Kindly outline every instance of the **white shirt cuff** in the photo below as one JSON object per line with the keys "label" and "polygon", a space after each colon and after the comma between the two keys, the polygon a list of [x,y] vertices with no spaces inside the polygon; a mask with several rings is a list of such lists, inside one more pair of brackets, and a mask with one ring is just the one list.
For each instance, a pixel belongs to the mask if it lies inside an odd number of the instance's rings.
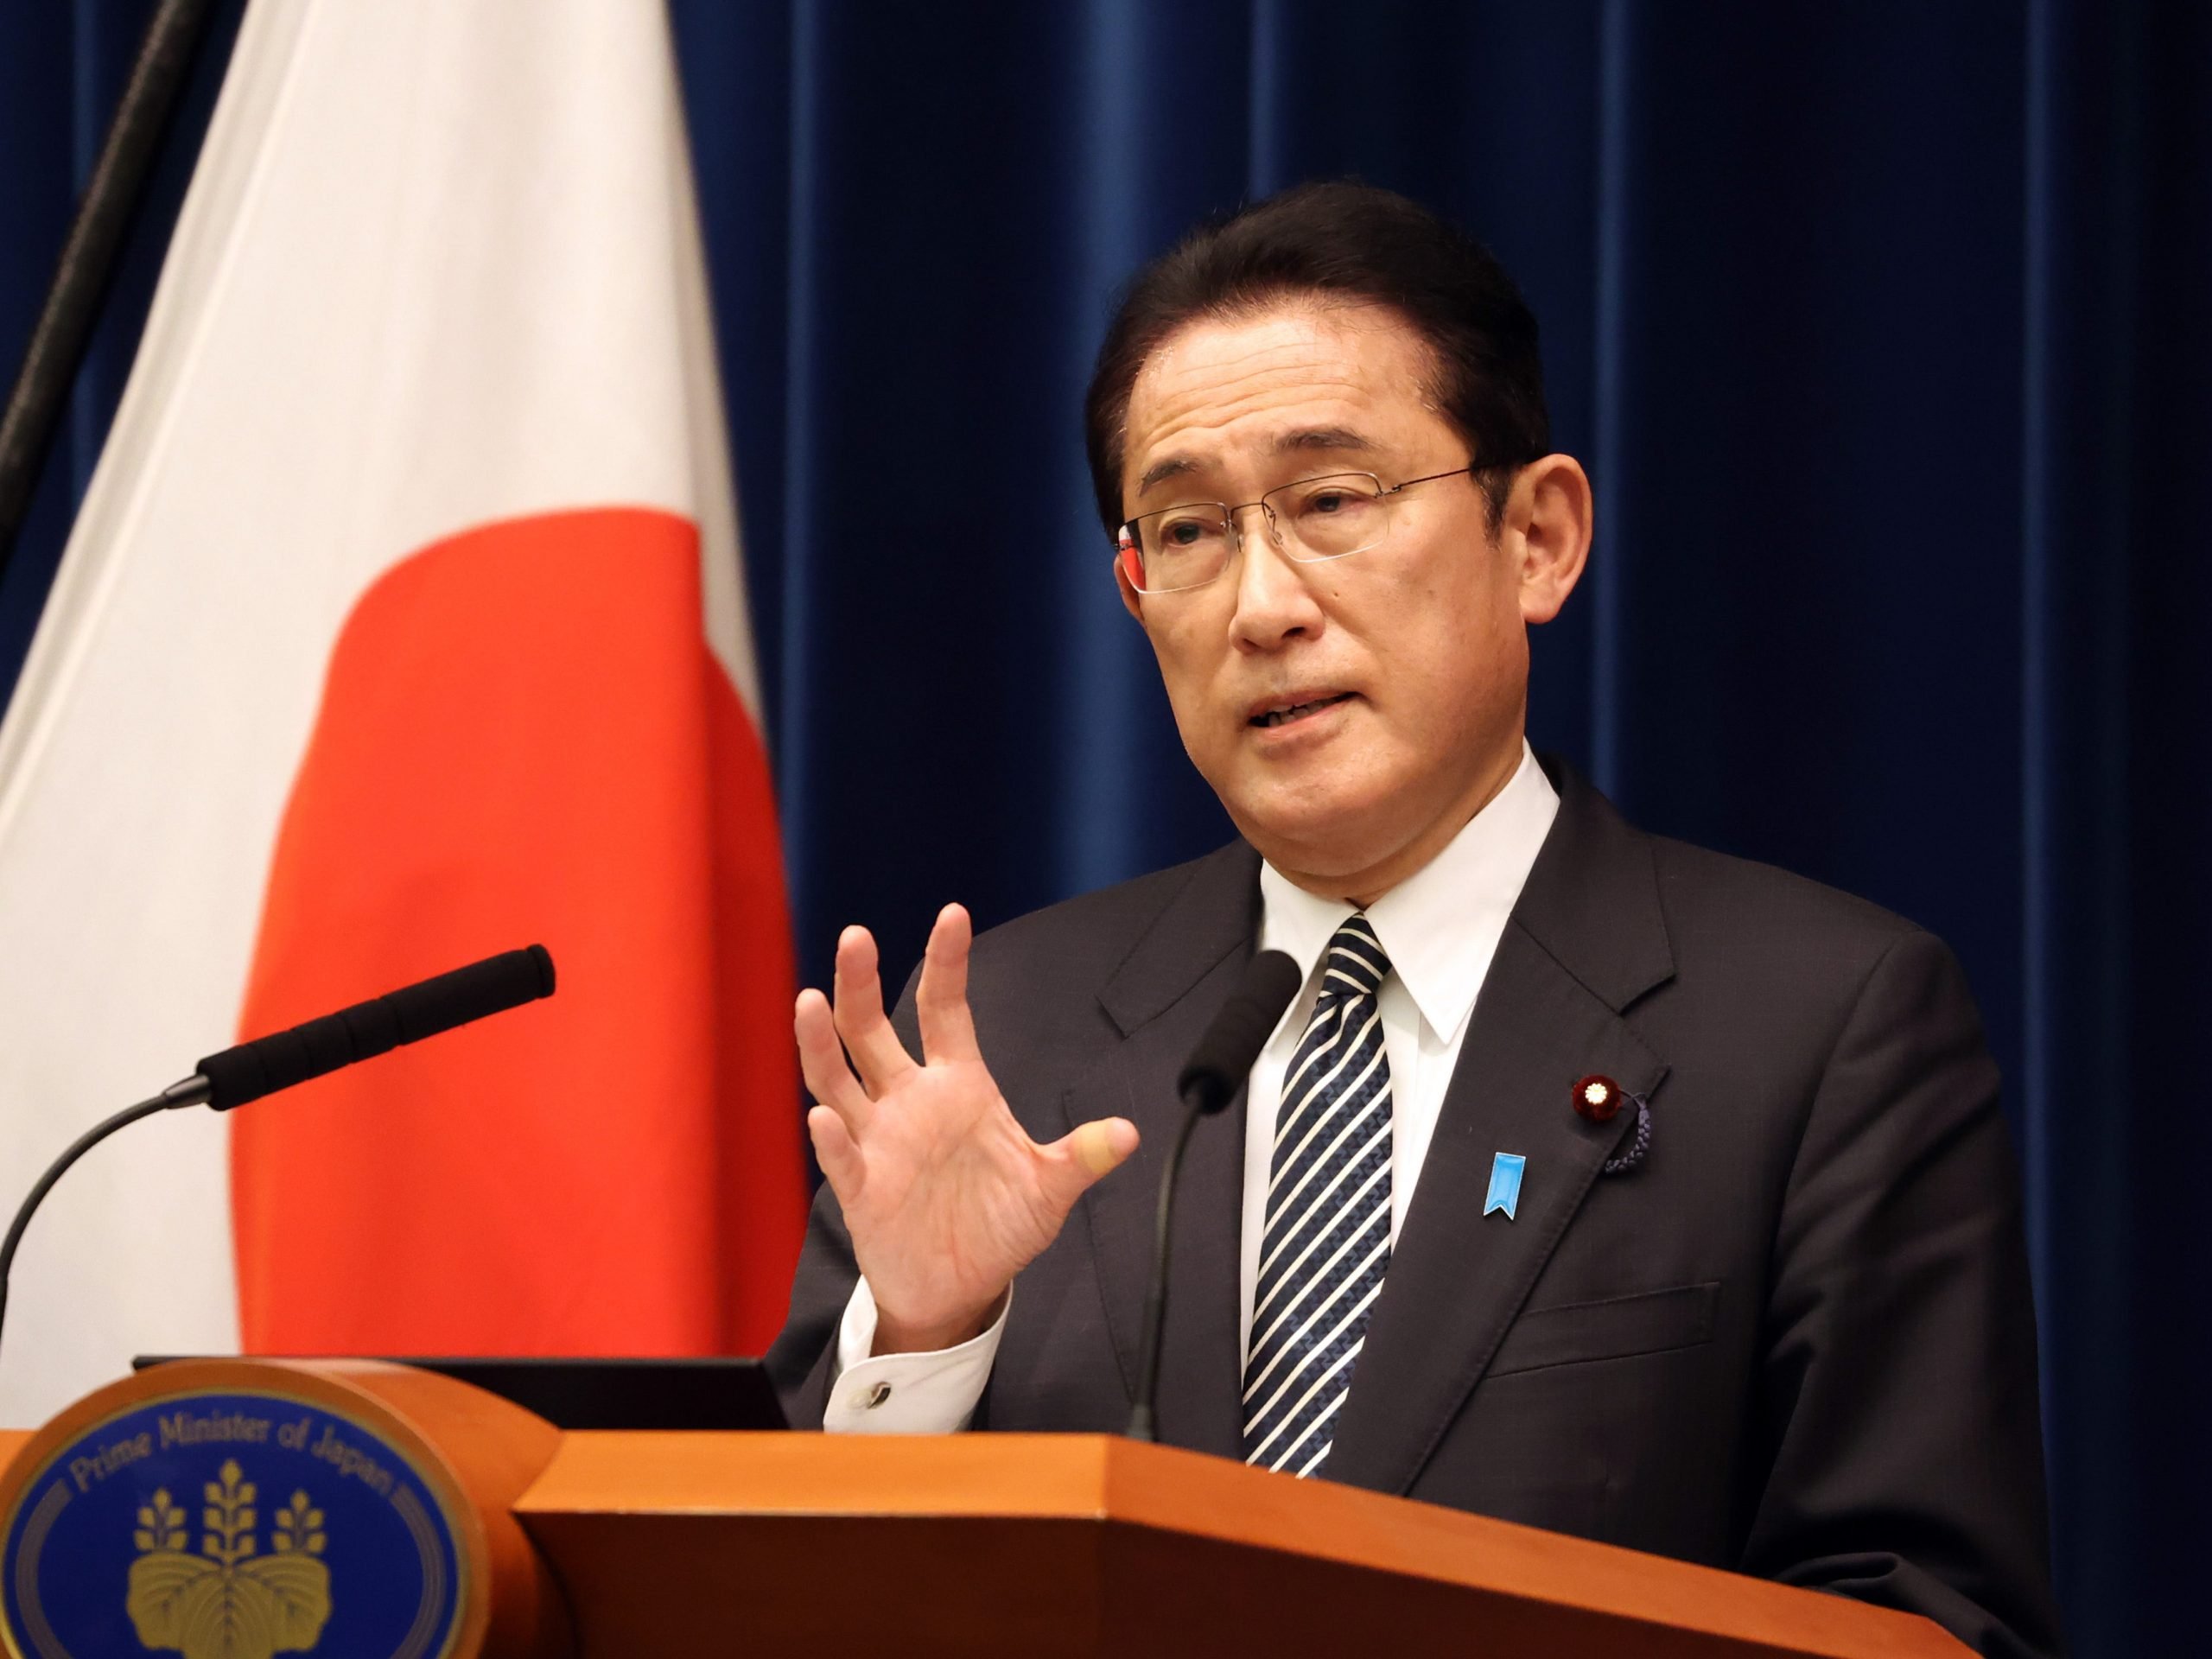
{"label": "white shirt cuff", "polygon": [[871,1356],[879,1313],[865,1276],[858,1281],[841,1322],[837,1347],[837,1374],[830,1389],[823,1425],[826,1432],[855,1433],[949,1433],[964,1429],[971,1420],[988,1378],[1011,1305],[1010,1290],[994,1322],[980,1335],[946,1351]]}

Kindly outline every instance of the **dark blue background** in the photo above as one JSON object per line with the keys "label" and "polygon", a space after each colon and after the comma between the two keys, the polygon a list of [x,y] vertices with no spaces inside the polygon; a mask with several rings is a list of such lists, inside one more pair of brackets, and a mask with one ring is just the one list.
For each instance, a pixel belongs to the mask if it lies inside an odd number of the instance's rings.
{"label": "dark blue background", "polygon": [[[1077,398],[1115,286],[1194,217],[1298,178],[1352,172],[1427,199],[1493,243],[1540,312],[1560,442],[1589,461],[1602,501],[1594,569],[1565,619],[1538,634],[1532,723],[1649,827],[1781,863],[1870,896],[1937,929],[1966,958],[2008,1079],[2031,1201],[2062,1590],[2081,1652],[2137,1659],[2194,1643],[2211,1449],[2212,1278],[2201,1267],[2208,1086],[2194,1035],[2212,1004],[2203,848],[2212,790],[2212,715],[2200,639],[2212,606],[2202,532],[2212,495],[2212,10],[2182,0],[1800,7],[1390,0],[1343,5],[1121,0],[906,5],[677,0],[678,52],[690,105],[802,961],[817,981],[840,923],[872,923],[902,974],[938,903],[959,897],[987,923],[1213,844],[1226,824],[1181,755],[1141,639],[1116,603],[1078,455]],[[14,360],[146,4],[83,0],[0,14],[0,365]],[[198,129],[188,120],[173,149],[23,552],[0,591],[0,662],[19,650],[114,402]]]}

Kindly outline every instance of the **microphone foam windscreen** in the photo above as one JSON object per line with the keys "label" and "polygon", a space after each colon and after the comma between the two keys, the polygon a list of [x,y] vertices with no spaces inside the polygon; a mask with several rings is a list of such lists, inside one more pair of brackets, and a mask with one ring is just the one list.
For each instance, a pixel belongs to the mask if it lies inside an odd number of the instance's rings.
{"label": "microphone foam windscreen", "polygon": [[1232,995],[1208,1027],[1178,1079],[1179,1090],[1188,1098],[1195,1089],[1200,1111],[1219,1112],[1233,1097],[1301,985],[1302,977],[1294,959],[1283,952],[1269,950],[1255,955]]}
{"label": "microphone foam windscreen", "polygon": [[551,995],[555,988],[555,969],[545,946],[536,944],[494,957],[200,1059],[198,1071],[212,1085],[208,1104],[222,1111],[428,1037]]}
{"label": "microphone foam windscreen", "polygon": [[504,953],[388,994],[382,1001],[390,1007],[399,1044],[410,1043],[552,994],[555,976],[550,954],[542,944]]}

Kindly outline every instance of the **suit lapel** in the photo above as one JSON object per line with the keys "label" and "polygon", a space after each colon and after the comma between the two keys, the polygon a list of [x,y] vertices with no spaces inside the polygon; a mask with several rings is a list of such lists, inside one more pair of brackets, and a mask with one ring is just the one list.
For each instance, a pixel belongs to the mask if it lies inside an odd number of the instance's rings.
{"label": "suit lapel", "polygon": [[[1586,784],[1560,767],[1561,808],[1503,935],[1478,998],[1339,1420],[1325,1473],[1332,1479],[1392,1492],[1408,1489],[1482,1374],[1629,1121],[1593,1125],[1572,1110],[1571,1088],[1580,1077],[1600,1072],[1635,1094],[1655,1090],[1667,1068],[1619,1016],[1625,1006],[1673,972],[1647,846]],[[1496,1154],[1520,1154],[1527,1161],[1516,1216],[1482,1213]]]}
{"label": "suit lapel", "polygon": [[[1120,1115],[1137,1124],[1141,1143],[1128,1164],[1092,1188],[1082,1202],[1109,1326],[1126,1388],[1134,1395],[1142,1344],[1142,1306],[1153,1256],[1156,1204],[1161,1169],[1182,1118],[1174,1080],[1207,1025],[1230,994],[1250,957],[1258,930],[1258,859],[1241,842],[1205,860],[1099,994],[1102,1004],[1124,1039],[1067,1092],[1062,1102],[1069,1124]],[[1170,1443],[1231,1457],[1242,1455],[1238,1396],[1238,1303],[1244,1103],[1241,1091],[1230,1109],[1197,1126],[1185,1158],[1178,1191],[1159,1403],[1160,1438]]]}

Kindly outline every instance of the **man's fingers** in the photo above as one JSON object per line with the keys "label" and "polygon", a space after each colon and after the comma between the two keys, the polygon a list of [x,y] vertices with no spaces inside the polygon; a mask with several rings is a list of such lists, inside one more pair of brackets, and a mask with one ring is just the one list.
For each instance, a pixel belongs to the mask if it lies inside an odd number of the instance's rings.
{"label": "man's fingers", "polygon": [[1044,1150],[1047,1185],[1064,1209],[1071,1209],[1084,1191],[1127,1160],[1136,1150],[1140,1137],[1135,1124],[1118,1117],[1085,1122]]}
{"label": "man's fingers", "polygon": [[865,1163],[843,1121],[833,1109],[817,1105],[807,1113],[806,1124],[817,1162],[841,1204],[849,1211],[859,1198],[865,1174]]}
{"label": "man's fingers", "polygon": [[834,1021],[869,1096],[877,1099],[916,1066],[886,1015],[882,1003],[877,948],[870,932],[865,928],[852,925],[840,935],[836,957]]}
{"label": "man's fingers", "polygon": [[803,1076],[810,1093],[821,1106],[830,1109],[855,1134],[864,1132],[874,1111],[873,1103],[854,1075],[839,1039],[827,999],[817,990],[809,989],[800,992],[795,1007],[794,1027]]}
{"label": "man's fingers", "polygon": [[917,1009],[925,1060],[931,1062],[981,1059],[966,992],[972,926],[964,908],[956,904],[945,906],[938,915],[927,944],[921,977],[917,991]]}

